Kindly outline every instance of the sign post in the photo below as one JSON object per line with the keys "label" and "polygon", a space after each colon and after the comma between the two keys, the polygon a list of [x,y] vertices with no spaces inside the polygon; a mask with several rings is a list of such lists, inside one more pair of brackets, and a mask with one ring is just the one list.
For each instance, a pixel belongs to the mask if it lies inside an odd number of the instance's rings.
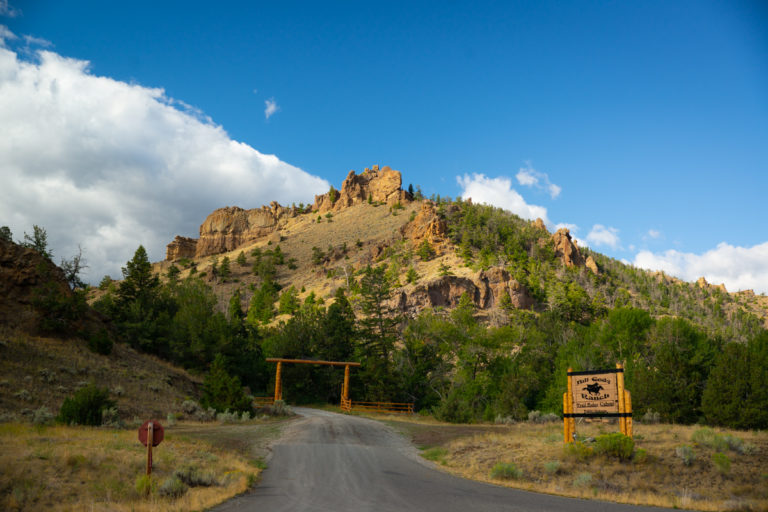
{"label": "sign post", "polygon": [[630,394],[624,387],[623,366],[617,362],[616,369],[602,370],[574,371],[569,367],[567,374],[568,378],[567,392],[564,396],[564,439],[566,443],[573,441],[575,433],[575,417],[597,418],[618,417],[621,434],[632,437],[632,411]]}
{"label": "sign post", "polygon": [[159,422],[150,420],[144,423],[138,430],[138,438],[141,443],[147,447],[147,457],[146,474],[150,476],[152,469],[152,448],[159,445],[164,438],[164,430],[162,426]]}

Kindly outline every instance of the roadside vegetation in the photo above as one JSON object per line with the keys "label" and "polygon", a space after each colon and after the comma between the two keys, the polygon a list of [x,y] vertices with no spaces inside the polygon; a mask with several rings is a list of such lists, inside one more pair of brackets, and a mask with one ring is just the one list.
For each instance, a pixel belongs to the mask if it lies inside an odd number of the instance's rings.
{"label": "roadside vegetation", "polygon": [[217,429],[212,425],[192,425],[190,434],[177,434],[175,427],[166,428],[164,441],[153,450],[154,468],[151,477],[146,477],[146,448],[137,441],[136,429],[122,430],[99,427],[39,426],[32,428],[25,424],[5,423],[0,425],[0,507],[7,510],[183,511],[205,509],[245,491],[256,481],[264,464],[235,450],[222,448],[211,442],[198,439],[192,435],[196,432]]}
{"label": "roadside vegetation", "polygon": [[544,493],[633,504],[712,511],[734,510],[755,511],[768,509],[768,433],[761,431],[737,431],[705,427],[635,422],[635,434],[632,440],[617,432],[618,425],[601,422],[577,424],[577,443],[563,444],[562,421],[544,421],[534,414],[532,420],[506,425],[452,425],[421,417],[368,415],[373,418],[381,419],[410,438],[421,451],[422,457],[435,462],[438,468],[464,478]]}

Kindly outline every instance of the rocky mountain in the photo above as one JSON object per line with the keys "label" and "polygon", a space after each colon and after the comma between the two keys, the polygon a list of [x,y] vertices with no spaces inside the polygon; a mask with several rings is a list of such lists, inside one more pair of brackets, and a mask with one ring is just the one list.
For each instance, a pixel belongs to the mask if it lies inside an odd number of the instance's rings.
{"label": "rocky mountain", "polygon": [[[350,170],[339,191],[332,188],[328,193],[314,197],[314,204],[287,207],[274,202],[267,206],[247,210],[240,207],[225,207],[212,212],[201,225],[198,239],[177,236],[168,246],[166,260],[155,264],[156,271],[165,272],[173,265],[182,267],[182,276],[194,273],[204,276],[223,300],[240,288],[246,302],[260,279],[251,272],[251,254],[277,247],[291,260],[293,268],[279,267],[277,278],[283,288],[292,286],[301,292],[300,299],[314,292],[318,297],[331,297],[338,286],[348,287],[351,277],[364,266],[387,260],[399,285],[392,299],[393,304],[404,313],[414,315],[426,307],[454,307],[465,292],[482,312],[491,315],[502,306],[523,309],[534,309],[537,301],[526,283],[512,275],[508,266],[498,260],[487,266],[468,265],[459,255],[460,249],[451,234],[448,219],[460,213],[461,205],[416,198],[402,188],[402,173],[387,167],[374,166],[358,174]],[[550,247],[562,267],[599,276],[599,266],[592,254],[584,254],[565,227],[550,235],[541,219],[525,223],[540,248]],[[222,279],[212,271],[225,256],[232,264],[232,275]],[[242,252],[247,265],[234,264]],[[407,278],[410,268],[419,278]],[[428,254],[420,254],[420,250],[428,250]]]}

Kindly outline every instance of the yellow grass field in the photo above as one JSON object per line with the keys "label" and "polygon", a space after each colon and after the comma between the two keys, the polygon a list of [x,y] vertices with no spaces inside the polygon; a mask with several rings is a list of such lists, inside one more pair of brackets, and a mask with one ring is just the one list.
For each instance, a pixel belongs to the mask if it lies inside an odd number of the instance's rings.
{"label": "yellow grass field", "polygon": [[[174,511],[199,510],[210,507],[246,490],[257,478],[261,470],[258,463],[230,448],[224,450],[216,448],[208,442],[166,428],[164,441],[153,451],[154,467],[150,483],[143,478],[146,468],[146,448],[138,442],[136,430],[117,430],[101,428],[55,426],[37,427],[26,424],[7,423],[0,426],[0,510],[41,510],[64,511],[70,510],[117,511]],[[179,497],[167,497],[170,481],[177,470],[196,481]],[[195,430],[216,429],[219,425],[194,425]]]}
{"label": "yellow grass field", "polygon": [[634,424],[635,455],[627,461],[595,453],[593,439],[602,434],[618,432],[618,425],[598,422],[577,424],[577,438],[587,440],[571,452],[564,447],[562,422],[542,423],[523,422],[511,425],[456,425],[440,423],[428,418],[400,416],[367,415],[372,418],[382,419],[411,438],[422,451],[422,456],[434,461],[441,469],[465,478],[544,493],[633,504],[712,511],[768,511],[768,431],[735,431],[702,427],[659,424]]}

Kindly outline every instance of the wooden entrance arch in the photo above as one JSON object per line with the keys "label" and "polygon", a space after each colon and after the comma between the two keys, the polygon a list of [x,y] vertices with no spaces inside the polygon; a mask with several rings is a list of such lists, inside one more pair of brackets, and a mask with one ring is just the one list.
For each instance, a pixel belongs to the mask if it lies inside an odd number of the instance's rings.
{"label": "wooden entrance arch", "polygon": [[276,363],[275,389],[274,400],[282,400],[282,386],[281,377],[282,363],[313,364],[335,366],[345,366],[341,402],[342,404],[349,400],[349,388],[350,366],[359,367],[362,363],[352,362],[324,361],[317,360],[297,359],[273,358],[267,358],[266,361]]}

